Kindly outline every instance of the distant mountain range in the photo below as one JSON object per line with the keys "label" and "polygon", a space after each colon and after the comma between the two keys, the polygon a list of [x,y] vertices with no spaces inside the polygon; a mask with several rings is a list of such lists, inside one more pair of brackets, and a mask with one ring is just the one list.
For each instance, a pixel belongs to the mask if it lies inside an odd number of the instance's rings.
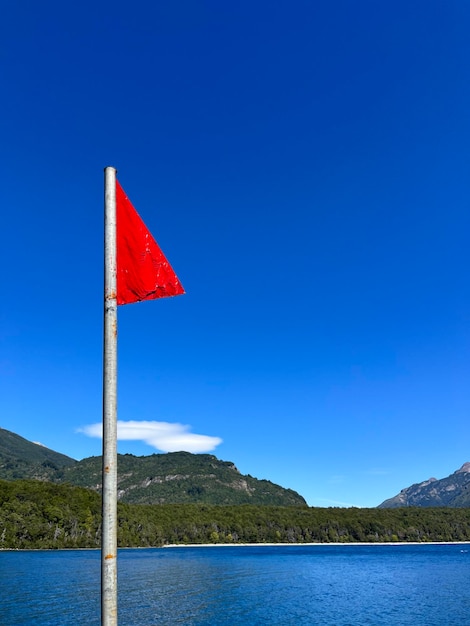
{"label": "distant mountain range", "polygon": [[449,476],[440,480],[433,478],[401,490],[399,494],[384,501],[378,508],[392,508],[416,506],[421,507],[470,507],[470,463],[468,462],[463,464],[461,468]]}
{"label": "distant mountain range", "polygon": [[[306,500],[294,490],[286,489],[267,480],[259,480],[249,475],[242,475],[232,462],[222,461],[212,455],[176,452],[138,457],[130,454],[118,455],[118,499],[123,502],[138,504],[176,504],[180,503],[237,505],[242,504],[281,506],[306,506]],[[36,443],[31,442],[12,432],[0,428],[0,479],[8,480],[33,479],[55,483],[67,483],[101,492],[101,457],[91,457],[78,461]],[[464,463],[461,468],[449,476],[440,480],[433,478],[403,489],[397,495],[382,502],[378,508],[420,507],[470,507],[470,463]]]}
{"label": "distant mountain range", "polygon": [[[305,499],[295,491],[286,489],[267,480],[259,480],[249,475],[242,475],[232,462],[221,461],[212,455],[176,452],[138,457],[130,454],[118,455],[118,498],[123,502],[138,504],[161,504],[192,503],[234,505],[243,504],[281,506],[307,505]],[[100,491],[102,466],[101,457],[91,457],[78,461],[40,445],[29,441],[12,432],[0,428],[0,480],[33,479],[58,483],[67,483]]]}

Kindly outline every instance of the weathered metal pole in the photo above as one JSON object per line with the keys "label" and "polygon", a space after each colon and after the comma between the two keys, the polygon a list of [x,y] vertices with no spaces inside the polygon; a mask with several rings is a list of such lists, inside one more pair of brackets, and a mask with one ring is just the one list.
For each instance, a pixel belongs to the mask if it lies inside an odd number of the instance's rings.
{"label": "weathered metal pole", "polygon": [[103,445],[102,468],[102,530],[101,553],[101,626],[117,626],[117,620],[117,282],[116,253],[116,170],[112,167],[105,167],[105,212],[104,329],[103,352]]}

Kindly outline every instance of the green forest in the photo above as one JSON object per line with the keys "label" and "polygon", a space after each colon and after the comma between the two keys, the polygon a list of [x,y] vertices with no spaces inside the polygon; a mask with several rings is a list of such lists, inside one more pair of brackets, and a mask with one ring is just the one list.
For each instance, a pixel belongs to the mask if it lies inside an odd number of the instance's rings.
{"label": "green forest", "polygon": [[[391,542],[470,541],[470,508],[420,508],[416,507],[389,509],[339,508],[320,508],[304,506],[274,506],[183,504],[146,505],[118,503],[118,542],[120,547],[156,547],[172,544],[230,543]],[[0,549],[96,548],[100,546],[101,500],[99,494],[81,487],[30,480],[10,481],[0,480]]]}

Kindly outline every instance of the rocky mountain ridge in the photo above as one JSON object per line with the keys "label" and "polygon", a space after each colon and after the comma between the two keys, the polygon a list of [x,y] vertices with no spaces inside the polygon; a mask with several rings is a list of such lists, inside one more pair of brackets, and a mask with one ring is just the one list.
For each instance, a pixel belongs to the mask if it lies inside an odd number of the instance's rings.
{"label": "rocky mountain ridge", "polygon": [[416,506],[421,507],[470,507],[470,462],[466,462],[461,467],[448,477],[442,479],[430,478],[420,483],[415,484],[401,490],[399,494],[382,502],[378,508],[392,508]]}

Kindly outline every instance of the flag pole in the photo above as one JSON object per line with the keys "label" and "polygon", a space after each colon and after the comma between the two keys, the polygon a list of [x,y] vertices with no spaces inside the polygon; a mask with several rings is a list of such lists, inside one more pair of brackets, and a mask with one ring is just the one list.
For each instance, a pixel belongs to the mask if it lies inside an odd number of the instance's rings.
{"label": "flag pole", "polygon": [[103,444],[102,467],[102,527],[101,550],[101,626],[117,626],[117,620],[117,312],[116,221],[116,169],[112,167],[105,167],[105,233],[104,286],[104,323],[103,346]]}

